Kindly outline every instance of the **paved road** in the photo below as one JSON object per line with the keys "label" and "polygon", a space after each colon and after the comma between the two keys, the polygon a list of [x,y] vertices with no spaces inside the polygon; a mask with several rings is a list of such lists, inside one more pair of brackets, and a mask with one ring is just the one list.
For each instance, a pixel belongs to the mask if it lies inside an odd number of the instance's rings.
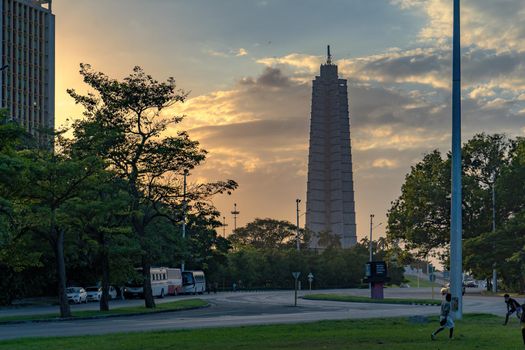
{"label": "paved road", "polygon": [[[86,320],[45,323],[34,323],[0,326],[0,339],[41,336],[61,336],[103,334],[118,332],[128,332],[158,330],[235,326],[286,323],[310,322],[322,320],[332,320],[423,315],[436,315],[440,310],[435,306],[422,306],[352,303],[324,301],[299,300],[299,307],[293,307],[293,292],[286,291],[276,292],[254,292],[222,293],[201,296],[210,301],[211,307],[203,309],[160,314],[92,320]],[[505,311],[503,301],[497,298],[466,294],[464,312],[481,312],[502,315]],[[385,289],[385,297],[430,297],[430,289],[409,289]],[[369,292],[365,290],[331,290],[324,293],[363,295]],[[134,304],[142,301],[114,302],[114,306]],[[80,307],[85,308],[97,307],[89,304]],[[48,312],[47,308],[38,308],[38,310]],[[159,302],[171,301],[165,299]],[[4,310],[4,314],[9,312]]]}

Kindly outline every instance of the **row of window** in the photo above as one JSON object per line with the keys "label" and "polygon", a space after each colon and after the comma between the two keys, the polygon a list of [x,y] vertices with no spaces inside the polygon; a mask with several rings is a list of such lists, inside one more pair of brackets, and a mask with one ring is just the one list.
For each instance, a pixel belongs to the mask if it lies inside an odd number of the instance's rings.
{"label": "row of window", "polygon": [[166,280],[167,278],[166,273],[158,273],[160,274],[154,273],[156,274],[151,274],[152,280],[153,281]]}

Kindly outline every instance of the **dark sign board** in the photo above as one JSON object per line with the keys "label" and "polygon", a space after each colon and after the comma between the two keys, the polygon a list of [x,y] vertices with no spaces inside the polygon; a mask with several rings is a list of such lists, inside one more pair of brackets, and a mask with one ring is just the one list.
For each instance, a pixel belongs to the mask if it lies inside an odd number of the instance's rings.
{"label": "dark sign board", "polygon": [[388,275],[387,266],[385,261],[375,261],[371,262],[366,263],[366,281],[371,281],[369,282],[375,281],[379,282],[380,281],[387,281],[389,280]]}

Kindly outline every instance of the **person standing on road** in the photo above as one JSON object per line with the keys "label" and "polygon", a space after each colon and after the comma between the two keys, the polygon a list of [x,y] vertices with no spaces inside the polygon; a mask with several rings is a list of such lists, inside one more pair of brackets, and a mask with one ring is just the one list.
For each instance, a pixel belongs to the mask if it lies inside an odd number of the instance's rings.
{"label": "person standing on road", "polygon": [[[522,312],[521,316],[520,321],[522,336],[524,344],[525,346],[525,312]],[[523,304],[522,306],[522,310],[525,306],[525,304]]]}
{"label": "person standing on road", "polygon": [[515,312],[518,319],[521,319],[523,309],[519,302],[509,296],[509,294],[505,294],[504,297],[507,308],[507,312],[505,321],[503,325],[507,325],[510,316]]}
{"label": "person standing on road", "polygon": [[449,339],[453,339],[454,326],[454,322],[450,313],[451,309],[451,294],[447,293],[444,300],[441,305],[440,322],[440,327],[435,331],[431,335],[431,340],[435,340],[438,333],[442,331],[446,328],[449,328]]}

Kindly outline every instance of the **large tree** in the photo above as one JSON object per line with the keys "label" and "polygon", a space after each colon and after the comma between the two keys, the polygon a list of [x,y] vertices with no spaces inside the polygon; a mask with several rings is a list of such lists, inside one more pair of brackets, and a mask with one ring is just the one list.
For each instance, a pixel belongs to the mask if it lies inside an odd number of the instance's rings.
{"label": "large tree", "polygon": [[[233,234],[229,236],[229,239],[235,247],[250,247],[260,249],[287,248],[295,247],[297,235],[297,227],[289,222],[287,221],[277,220],[268,218],[264,219],[256,218],[254,221],[249,223],[244,227],[237,228]],[[299,238],[303,244],[304,230],[300,229],[299,232]]]}
{"label": "large tree", "polygon": [[[519,212],[523,209],[522,182],[524,171],[523,152],[525,148],[521,139],[511,140],[500,134],[489,135],[481,133],[466,142],[463,148],[463,235],[466,244],[464,252],[465,268],[474,272],[480,278],[489,276],[495,261],[505,261],[504,254],[513,255],[500,249],[492,231],[493,217],[493,189],[495,189],[495,219],[498,227],[507,221],[510,214]],[[403,185],[401,196],[393,202],[389,214],[388,237],[393,240],[398,240],[421,257],[425,257],[433,252],[441,256],[443,262],[447,264],[450,230],[450,153],[445,160],[438,151],[434,151],[412,168]],[[492,252],[501,252],[498,256]]]}
{"label": "large tree", "polygon": [[388,213],[388,235],[391,240],[401,240],[408,250],[415,250],[419,256],[426,257],[434,251],[447,247],[448,240],[450,208],[450,163],[442,158],[441,153],[436,150],[424,156],[423,160],[411,168],[410,173],[406,176],[405,181],[401,189],[401,196],[392,202],[392,206]]}
{"label": "large tree", "polygon": [[[187,206],[180,204],[184,199],[182,194],[181,177],[184,172],[192,169],[204,161],[207,152],[199,148],[198,142],[191,140],[185,131],[166,133],[182,121],[182,117],[171,115],[170,107],[185,100],[187,96],[185,92],[176,89],[175,80],[171,77],[165,82],[159,82],[148,75],[139,67],[135,67],[132,73],[121,81],[110,78],[102,73],[93,71],[89,65],[81,64],[80,72],[85,83],[93,89],[93,93],[82,95],[73,90],[68,90],[70,95],[85,108],[84,119],[74,124],[77,150],[102,157],[106,163],[108,168],[127,183],[127,190],[130,197],[130,217],[133,233],[140,243],[142,248],[141,261],[145,302],[146,307],[151,308],[155,306],[151,288],[150,269],[152,263],[148,249],[148,240],[147,229],[157,218],[164,217],[175,223],[180,223],[184,215],[180,212]],[[189,199],[202,199],[236,188],[237,184],[233,180],[195,186],[193,192],[187,195]],[[164,210],[170,206],[172,210]]]}

